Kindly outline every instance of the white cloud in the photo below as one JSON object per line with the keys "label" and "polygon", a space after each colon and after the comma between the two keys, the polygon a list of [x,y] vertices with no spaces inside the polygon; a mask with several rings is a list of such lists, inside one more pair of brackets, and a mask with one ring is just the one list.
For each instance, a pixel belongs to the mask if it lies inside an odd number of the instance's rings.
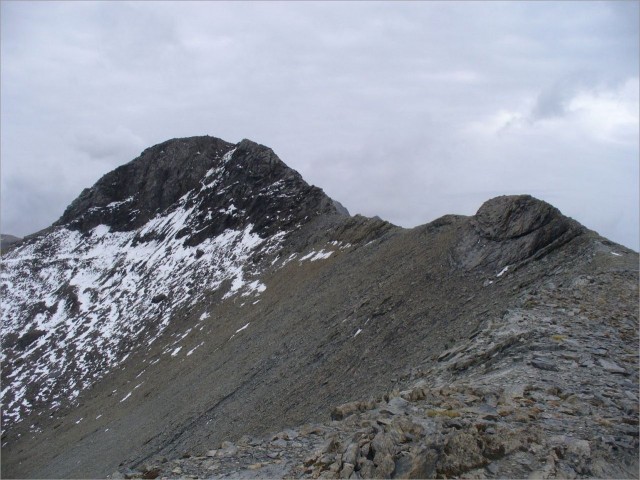
{"label": "white cloud", "polygon": [[[583,142],[598,142],[622,144],[631,147],[637,146],[638,137],[640,104],[638,98],[640,84],[637,78],[630,78],[613,88],[581,89],[570,92],[564,91],[550,100],[551,96],[548,91],[534,101],[529,97],[523,98],[515,108],[501,108],[481,119],[470,122],[469,128],[470,132],[488,136],[510,133],[514,135],[539,134],[558,137],[567,135],[575,139],[582,138]],[[541,108],[541,103],[547,105]]]}
{"label": "white cloud", "polygon": [[579,92],[569,103],[567,109],[569,113],[588,135],[601,141],[629,145],[637,145],[638,140],[640,103],[638,93],[640,89],[640,84],[638,78],[628,80],[616,90],[587,91]]}

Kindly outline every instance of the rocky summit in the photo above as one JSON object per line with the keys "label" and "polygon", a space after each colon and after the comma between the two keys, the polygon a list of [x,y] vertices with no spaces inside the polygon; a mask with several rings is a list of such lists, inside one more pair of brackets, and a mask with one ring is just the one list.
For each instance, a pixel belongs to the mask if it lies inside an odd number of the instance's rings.
{"label": "rocky summit", "polygon": [[450,215],[408,230],[378,219],[354,215],[287,166],[270,149],[245,139],[236,145],[209,136],[169,140],[150,148],[83,191],[52,226],[13,244],[3,252],[0,290],[2,313],[2,476],[27,478],[638,478],[638,279],[638,253],[599,236],[546,203],[527,195],[497,197],[484,203],[473,217]]}

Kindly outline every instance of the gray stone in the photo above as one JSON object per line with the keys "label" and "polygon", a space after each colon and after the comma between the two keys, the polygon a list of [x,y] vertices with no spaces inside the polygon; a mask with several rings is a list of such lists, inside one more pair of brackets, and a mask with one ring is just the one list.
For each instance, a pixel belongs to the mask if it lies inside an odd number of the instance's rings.
{"label": "gray stone", "polygon": [[343,462],[355,465],[357,460],[357,458],[359,451],[359,447],[357,443],[353,442],[348,445],[343,455]]}
{"label": "gray stone", "polygon": [[558,371],[558,368],[555,363],[552,363],[551,361],[544,359],[534,359],[532,360],[531,361],[531,365],[538,369],[550,371]]}
{"label": "gray stone", "polygon": [[421,479],[436,478],[436,464],[438,456],[434,450],[421,448],[419,450],[399,455],[395,462],[395,469],[393,473],[394,478]]}
{"label": "gray stone", "polygon": [[498,473],[499,469],[498,464],[495,462],[493,462],[491,463],[485,467],[490,474],[495,475]]}
{"label": "gray stone", "polygon": [[277,448],[286,448],[287,446],[287,441],[279,438],[280,439],[275,440],[270,442],[270,445]]}
{"label": "gray stone", "polygon": [[236,455],[238,451],[238,447],[233,444],[230,444],[230,442],[223,442],[223,446],[225,443],[227,446],[217,450],[216,455],[218,457],[228,457]]}
{"label": "gray stone", "polygon": [[342,469],[340,473],[340,478],[345,479],[349,479],[354,471],[354,464],[349,463],[345,462],[342,467]]}
{"label": "gray stone", "polygon": [[384,412],[388,413],[392,415],[399,415],[405,413],[409,405],[408,401],[401,397],[395,397],[390,399],[387,405],[380,407],[380,412],[384,413]]}
{"label": "gray stone", "polygon": [[362,478],[374,478],[375,467],[372,461],[365,458],[360,457],[358,460],[359,474]]}
{"label": "gray stone", "polygon": [[610,373],[619,374],[627,374],[626,370],[614,362],[603,358],[598,358],[598,363],[602,366],[604,370]]}
{"label": "gray stone", "polygon": [[385,454],[377,453],[374,459],[375,471],[373,479],[374,478],[386,479],[390,478],[395,468],[395,463],[391,455]]}

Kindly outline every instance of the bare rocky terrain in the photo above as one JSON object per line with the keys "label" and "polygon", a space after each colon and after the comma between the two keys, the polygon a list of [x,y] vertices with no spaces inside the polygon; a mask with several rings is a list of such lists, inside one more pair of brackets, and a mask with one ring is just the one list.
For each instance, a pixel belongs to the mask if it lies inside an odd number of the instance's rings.
{"label": "bare rocky terrain", "polygon": [[3,355],[2,476],[29,478],[556,478],[638,478],[638,254],[599,236],[544,202],[526,195],[491,198],[471,217],[451,215],[409,230],[375,219],[352,215],[283,164],[270,149],[245,140],[236,146],[207,136],[173,140],[150,149],[83,192],[53,227],[28,238],[2,257]]}

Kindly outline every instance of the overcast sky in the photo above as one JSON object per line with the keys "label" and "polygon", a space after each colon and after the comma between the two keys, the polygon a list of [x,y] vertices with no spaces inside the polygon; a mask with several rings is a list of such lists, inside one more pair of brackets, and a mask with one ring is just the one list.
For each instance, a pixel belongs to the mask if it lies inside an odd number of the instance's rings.
{"label": "overcast sky", "polygon": [[639,2],[330,2],[326,3],[152,2],[1,2],[1,232],[23,236],[53,223],[81,190],[110,170],[136,157],[145,148],[170,138],[209,134],[235,143],[246,137],[271,147],[281,159],[354,213],[377,216],[409,228],[448,213],[473,214],[486,199],[503,194],[528,193],[551,203],[590,228],[637,251],[639,246]]}

